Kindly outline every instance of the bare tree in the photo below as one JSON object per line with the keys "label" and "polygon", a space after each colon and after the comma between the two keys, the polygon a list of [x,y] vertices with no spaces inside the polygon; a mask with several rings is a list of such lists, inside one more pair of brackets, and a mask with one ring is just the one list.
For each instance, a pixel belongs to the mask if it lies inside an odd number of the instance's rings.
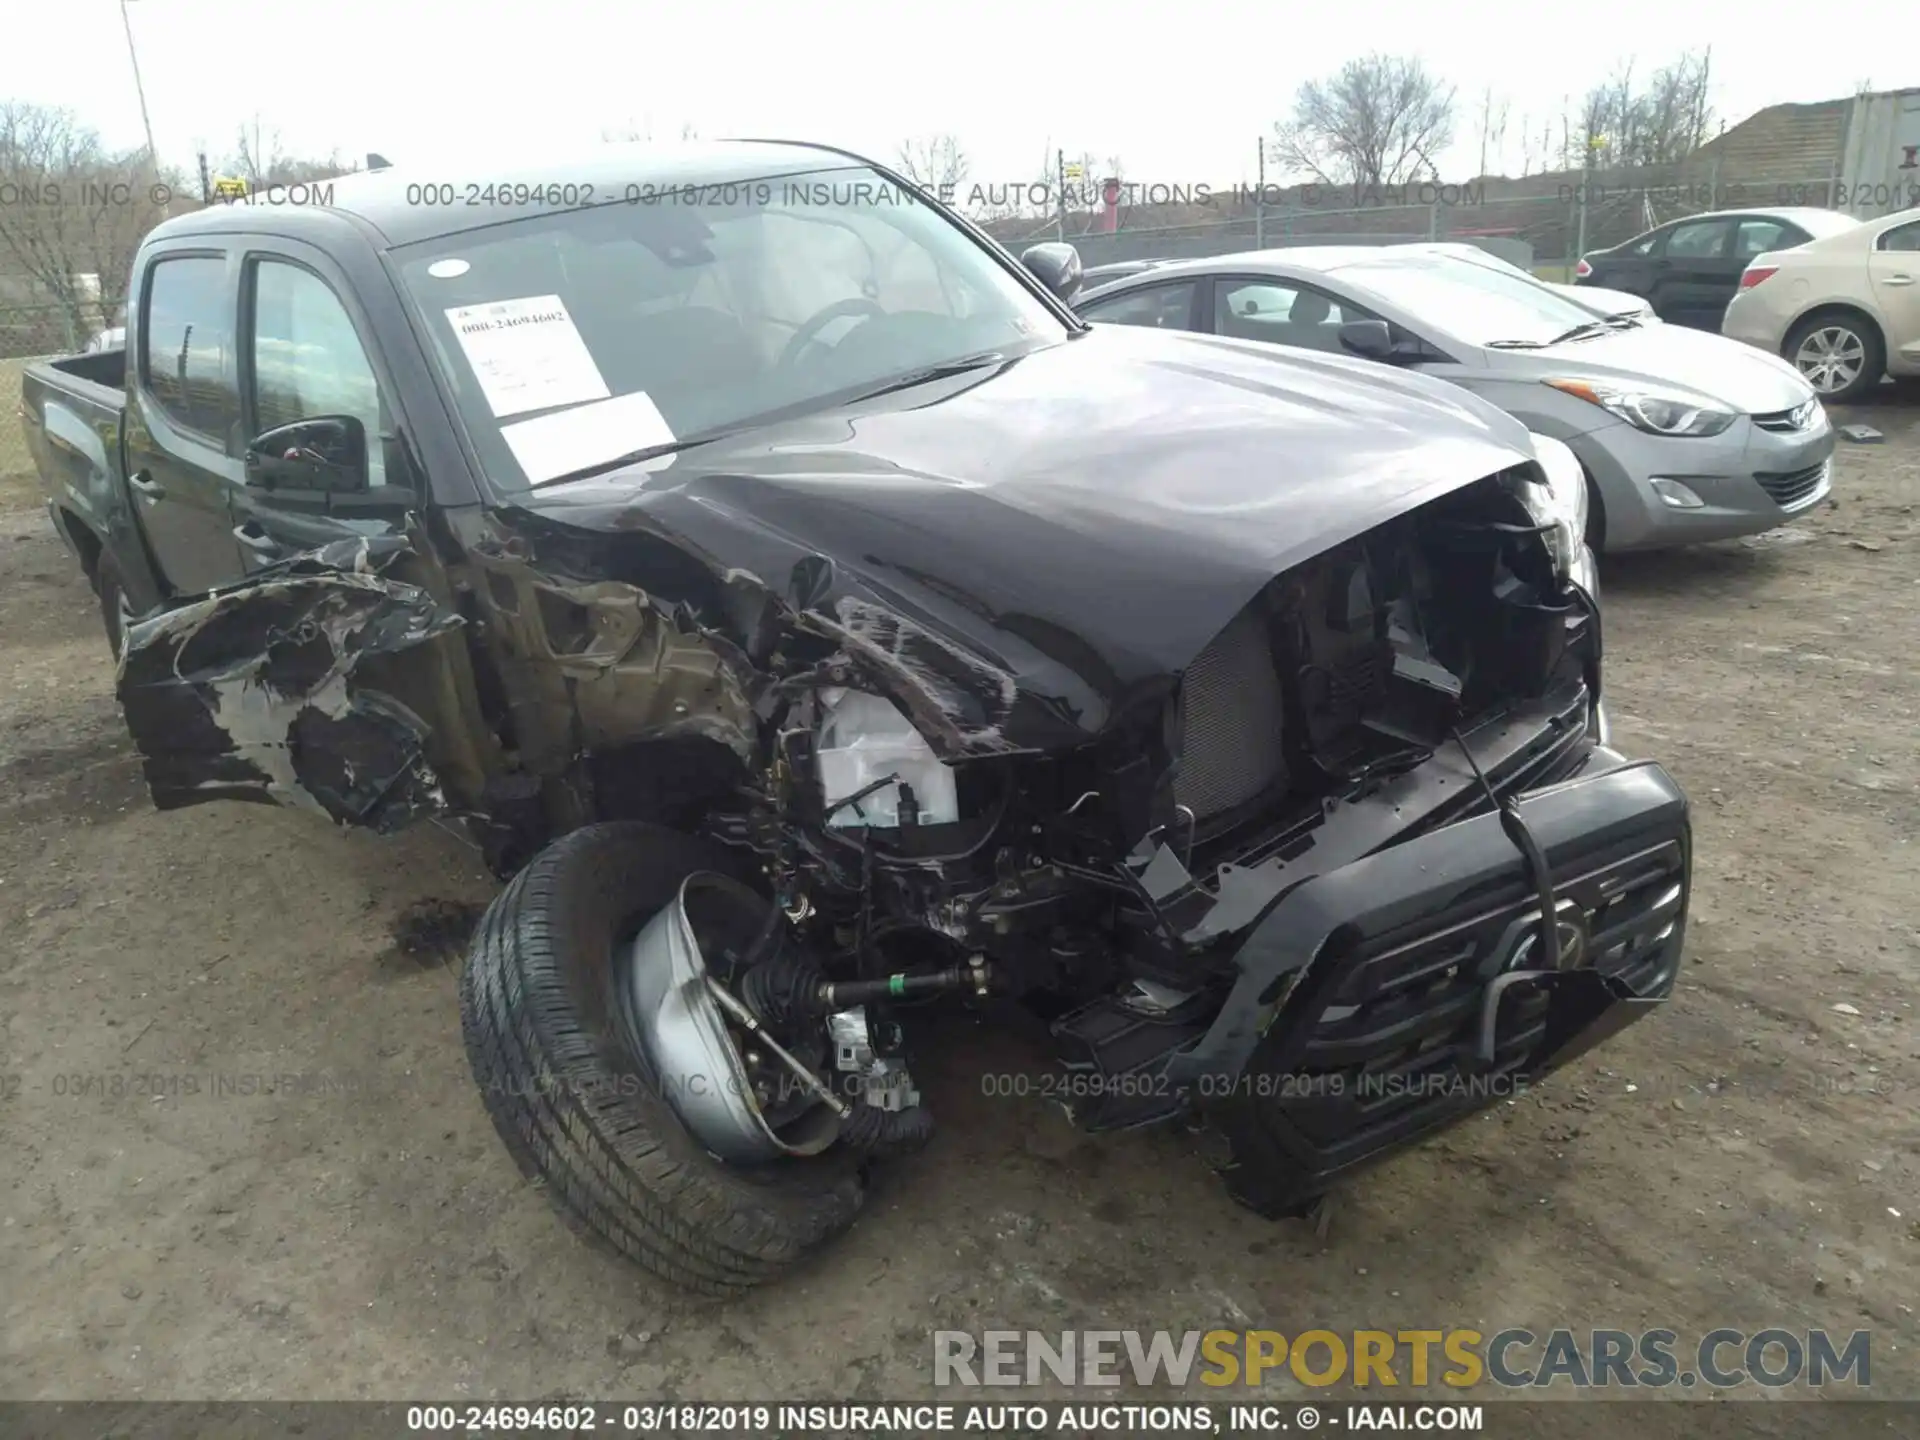
{"label": "bare tree", "polygon": [[1642,87],[1635,84],[1632,61],[1613,77],[1588,92],[1581,103],[1579,134],[1569,134],[1562,159],[1566,165],[1659,166],[1679,163],[1712,136],[1715,119],[1711,103],[1711,50],[1685,54],[1652,73]]}
{"label": "bare tree", "polygon": [[940,134],[902,142],[898,149],[896,168],[917,186],[939,197],[951,199],[958,197],[960,184],[969,176],[970,162],[955,135]]}
{"label": "bare tree", "polygon": [[257,113],[250,121],[239,126],[234,153],[222,163],[227,173],[246,181],[251,190],[294,185],[323,180],[353,172],[358,167],[342,159],[337,150],[324,157],[308,158],[294,156],[284,151],[278,129],[264,128]]}
{"label": "bare tree", "polygon": [[1504,174],[1504,149],[1509,111],[1509,101],[1503,97],[1497,103],[1490,85],[1483,93],[1478,125],[1480,146],[1479,176],[1484,177],[1490,173],[1490,164],[1499,164]]}
{"label": "bare tree", "polygon": [[[601,141],[611,143],[640,142],[652,143],[654,137],[650,115],[642,124],[635,124],[630,117],[624,125],[603,127],[601,131]],[[679,134],[680,141],[699,139],[697,128],[690,122],[682,122]]]}
{"label": "bare tree", "polygon": [[1630,115],[1621,113],[1620,82],[1611,81],[1588,91],[1571,127],[1563,126],[1562,167],[1574,169],[1601,166],[1614,161],[1618,153],[1624,153],[1620,131],[1630,124]]}
{"label": "bare tree", "polygon": [[1275,154],[1284,167],[1329,183],[1348,183],[1358,186],[1396,185],[1437,174],[1434,159],[1452,140],[1455,92],[1417,58],[1375,54],[1349,61],[1330,78],[1305,82],[1297,93],[1291,119],[1277,124]]}
{"label": "bare tree", "polygon": [[953,203],[982,224],[992,224],[1027,219],[1038,220],[1056,217],[1059,180],[1055,149],[1049,144],[1039,165],[1028,180],[982,182],[977,180],[956,189]]}
{"label": "bare tree", "polygon": [[1637,137],[1640,164],[1663,164],[1679,162],[1711,137],[1714,117],[1711,101],[1711,49],[1685,55],[1654,73],[1637,105]]}
{"label": "bare tree", "polygon": [[146,231],[166,216],[183,182],[176,173],[156,169],[144,148],[129,152],[107,152],[96,132],[80,123],[71,111],[15,102],[0,103],[0,190],[7,191],[10,202],[0,208],[0,271],[10,272],[17,287],[42,297],[60,313],[69,343],[76,345],[124,300],[134,252]]}

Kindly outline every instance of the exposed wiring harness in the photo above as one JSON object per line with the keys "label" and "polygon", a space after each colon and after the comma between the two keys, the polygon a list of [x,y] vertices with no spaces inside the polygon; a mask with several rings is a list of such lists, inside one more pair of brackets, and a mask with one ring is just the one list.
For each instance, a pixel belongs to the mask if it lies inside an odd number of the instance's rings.
{"label": "exposed wiring harness", "polygon": [[1456,724],[1451,733],[1499,818],[1502,829],[1522,855],[1540,907],[1538,942],[1543,948],[1546,969],[1558,971],[1560,960],[1557,912],[1550,869],[1544,853],[1519,812],[1516,797],[1512,794],[1502,797],[1496,793]]}

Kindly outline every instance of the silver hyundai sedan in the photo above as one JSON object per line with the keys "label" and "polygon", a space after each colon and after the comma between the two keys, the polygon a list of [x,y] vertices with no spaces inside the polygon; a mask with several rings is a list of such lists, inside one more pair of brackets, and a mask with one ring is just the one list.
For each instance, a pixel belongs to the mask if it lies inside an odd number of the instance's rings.
{"label": "silver hyundai sedan", "polygon": [[1834,433],[1810,385],[1785,361],[1719,336],[1675,326],[1602,318],[1535,281],[1440,254],[1385,247],[1301,247],[1164,264],[1100,288],[1075,306],[1088,321],[1172,328],[1363,356],[1429,373],[1466,387],[1523,421],[1531,430],[1566,442],[1580,461],[1590,485],[1589,539],[1594,549],[1615,552],[1727,538],[1771,529],[1817,506],[1830,493]]}

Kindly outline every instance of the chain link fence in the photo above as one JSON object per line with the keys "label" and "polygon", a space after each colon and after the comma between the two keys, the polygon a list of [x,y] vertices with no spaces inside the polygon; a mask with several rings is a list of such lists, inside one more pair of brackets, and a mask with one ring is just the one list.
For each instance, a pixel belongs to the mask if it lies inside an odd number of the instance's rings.
{"label": "chain link fence", "polygon": [[68,307],[56,304],[10,304],[0,300],[0,512],[39,504],[40,492],[19,416],[23,371],[32,360],[80,351],[102,323],[100,317],[83,315],[77,321]]}
{"label": "chain link fence", "polygon": [[[1324,185],[1200,187],[1183,191],[1183,204],[1076,205],[1072,195],[1051,214],[992,221],[986,228],[1014,248],[1044,240],[1067,239],[1076,245],[1086,266],[1129,260],[1197,258],[1268,247],[1458,241],[1474,242],[1549,279],[1563,280],[1582,254],[1613,246],[1676,218],[1716,210],[1831,205],[1840,188],[1836,168],[1817,175],[1744,176],[1727,181],[1714,171],[1696,173],[1677,167],[1657,171],[1571,173],[1517,180],[1489,179],[1464,184],[1420,183],[1364,190]],[[1142,185],[1121,192],[1148,197],[1177,188]]]}
{"label": "chain link fence", "polygon": [[84,307],[86,312],[76,317],[70,307],[55,303],[8,303],[0,299],[0,359],[12,359],[53,354],[69,354],[81,350],[92,336],[106,324],[96,305]]}
{"label": "chain link fence", "polygon": [[40,493],[35,476],[35,467],[27,448],[19,417],[19,401],[22,379],[27,359],[0,359],[0,512],[30,507],[38,503]]}

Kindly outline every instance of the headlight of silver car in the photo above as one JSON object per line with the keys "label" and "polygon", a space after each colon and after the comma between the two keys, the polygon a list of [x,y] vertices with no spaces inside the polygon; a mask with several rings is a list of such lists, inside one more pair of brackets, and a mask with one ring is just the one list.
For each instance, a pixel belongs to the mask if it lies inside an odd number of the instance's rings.
{"label": "headlight of silver car", "polygon": [[899,709],[882,697],[848,688],[821,691],[822,716],[816,736],[815,765],[830,828],[899,826],[903,787],[910,790],[919,824],[950,823],[960,818],[954,772],[938,758],[926,740]]}
{"label": "headlight of silver car", "polygon": [[1683,391],[1621,386],[1581,379],[1550,378],[1543,383],[1609,411],[1648,433],[1673,436],[1710,436],[1728,429],[1737,415],[1706,397]]}

